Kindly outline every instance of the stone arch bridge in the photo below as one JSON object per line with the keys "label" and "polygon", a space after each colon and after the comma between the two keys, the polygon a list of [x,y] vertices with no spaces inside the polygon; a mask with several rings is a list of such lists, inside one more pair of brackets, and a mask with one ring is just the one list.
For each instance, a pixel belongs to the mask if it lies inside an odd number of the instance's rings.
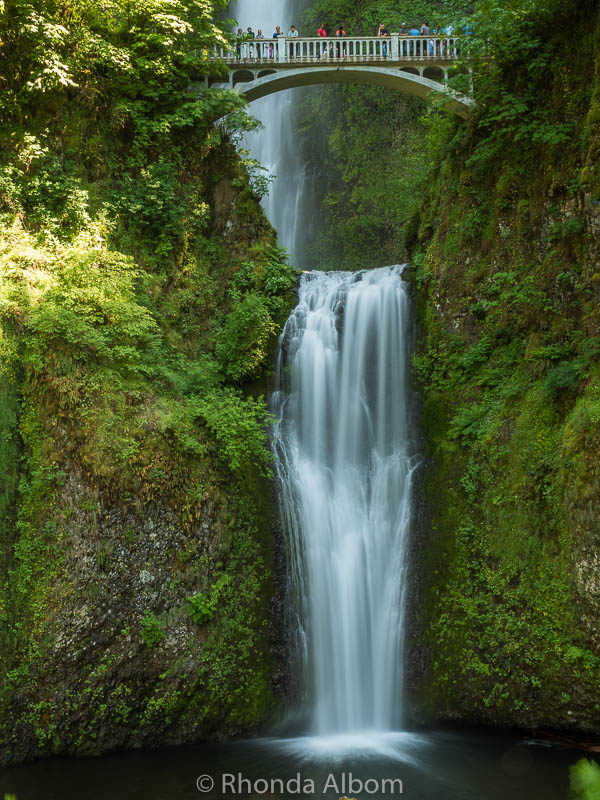
{"label": "stone arch bridge", "polygon": [[464,118],[475,101],[471,96],[458,93],[448,87],[448,77],[460,54],[460,39],[450,36],[405,36],[395,33],[388,37],[303,38],[283,37],[242,42],[232,49],[218,48],[211,56],[211,60],[226,66],[227,82],[223,82],[224,72],[219,76],[208,79],[209,85],[233,88],[250,102],[284,89],[326,83],[350,83],[382,86],[399,90],[423,98],[433,91],[445,94],[448,98],[446,109]]}

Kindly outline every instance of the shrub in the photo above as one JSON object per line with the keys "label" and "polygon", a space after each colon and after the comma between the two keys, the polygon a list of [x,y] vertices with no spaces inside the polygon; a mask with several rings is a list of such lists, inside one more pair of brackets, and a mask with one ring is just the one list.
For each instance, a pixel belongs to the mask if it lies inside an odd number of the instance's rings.
{"label": "shrub", "polygon": [[600,766],[595,762],[586,759],[582,759],[570,768],[570,787],[569,800],[600,800]]}
{"label": "shrub", "polygon": [[235,303],[233,308],[226,317],[224,325],[219,333],[216,345],[216,354],[228,377],[237,382],[257,375],[267,356],[268,343],[276,328],[263,297],[257,294],[252,293]]}
{"label": "shrub", "polygon": [[165,637],[165,634],[162,622],[154,613],[148,610],[145,614],[141,621],[141,637],[143,642],[149,647],[155,646],[159,642]]}
{"label": "shrub", "polygon": [[231,586],[232,580],[230,574],[223,574],[217,581],[209,591],[204,593],[198,593],[188,598],[189,607],[188,609],[189,615],[193,620],[199,624],[205,624],[213,618],[220,604],[227,589]]}

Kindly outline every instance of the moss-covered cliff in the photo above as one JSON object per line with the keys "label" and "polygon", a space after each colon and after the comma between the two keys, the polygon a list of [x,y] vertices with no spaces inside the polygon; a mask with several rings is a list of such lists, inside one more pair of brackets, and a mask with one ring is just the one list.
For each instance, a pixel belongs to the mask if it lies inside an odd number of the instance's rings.
{"label": "moss-covered cliff", "polygon": [[[278,591],[273,565],[278,553],[263,395],[275,336],[289,309],[295,277],[284,261],[229,136],[248,124],[233,93],[189,90],[203,75],[202,49],[220,36],[208,7],[157,0],[143,4],[9,4],[0,15],[0,35],[4,57],[0,173],[0,562],[0,756],[4,762],[53,753],[96,753],[110,748],[160,745],[253,729],[271,713],[282,682],[278,622],[270,608]],[[230,111],[228,130],[213,123]]]}
{"label": "moss-covered cliff", "polygon": [[499,15],[485,23],[481,3],[476,24],[483,42],[493,24],[502,30],[492,50],[473,44],[479,107],[469,126],[441,121],[435,179],[423,208],[408,231],[414,249],[421,344],[416,363],[423,397],[422,423],[428,459],[423,484],[426,529],[417,560],[420,573],[420,636],[415,636],[427,665],[414,682],[430,715],[495,723],[600,730],[600,661],[598,560],[600,549],[600,347],[599,324],[600,137],[598,15],[595,3],[530,3],[521,18]]}

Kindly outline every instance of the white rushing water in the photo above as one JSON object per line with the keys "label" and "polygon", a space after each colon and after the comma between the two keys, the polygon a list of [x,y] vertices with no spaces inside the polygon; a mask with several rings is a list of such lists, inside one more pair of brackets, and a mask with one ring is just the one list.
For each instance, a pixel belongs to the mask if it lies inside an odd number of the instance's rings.
{"label": "white rushing water", "polygon": [[[275,434],[282,507],[290,546],[289,561],[296,616],[290,627],[298,632],[298,661],[308,705],[313,709],[312,733],[343,748],[351,747],[347,737],[366,731],[390,732],[401,723],[403,597],[406,571],[406,539],[410,516],[411,481],[415,465],[407,403],[408,299],[399,266],[359,273],[312,273],[302,278],[299,303],[283,332],[279,361],[279,390],[273,397],[278,419]],[[251,154],[276,177],[264,202],[267,215],[296,262],[304,255],[309,234],[305,205],[310,205],[310,180],[300,152],[297,112],[302,90],[293,90],[272,95],[252,104],[251,112],[261,120],[265,128],[247,138]],[[269,38],[278,24],[285,34],[293,22],[298,28],[302,1],[237,0],[231,11],[244,31],[249,25]]]}
{"label": "white rushing water", "polygon": [[[298,260],[299,253],[305,244],[306,232],[303,209],[303,200],[305,196],[306,166],[299,152],[298,137],[298,105],[303,90],[296,89],[274,94],[252,103],[250,112],[263,123],[263,129],[248,136],[246,142],[252,156],[274,177],[268,195],[264,198],[263,205],[270,221],[277,231],[280,244],[290,251],[294,260]],[[255,33],[261,28],[265,38],[271,38],[278,24],[285,35],[293,23],[299,29],[302,0],[280,0],[276,3],[265,0],[238,0],[231,5],[231,12],[245,32],[250,25]]]}
{"label": "white rushing water", "polygon": [[273,397],[278,420],[275,437],[282,509],[290,543],[290,570],[297,606],[303,667],[314,716],[312,733],[319,735],[394,730],[401,722],[403,611],[412,478],[416,464],[408,404],[407,365],[410,335],[409,301],[400,266],[355,273],[310,273],[302,276],[298,305],[287,322],[281,338],[278,370],[280,387]]}

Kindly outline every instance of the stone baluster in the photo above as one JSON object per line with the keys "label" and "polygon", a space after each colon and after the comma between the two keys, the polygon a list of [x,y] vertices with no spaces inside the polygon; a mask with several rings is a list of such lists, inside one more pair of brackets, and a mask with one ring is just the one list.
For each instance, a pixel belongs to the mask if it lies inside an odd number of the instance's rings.
{"label": "stone baluster", "polygon": [[282,63],[287,61],[287,56],[286,37],[277,37],[277,61]]}
{"label": "stone baluster", "polygon": [[[384,60],[384,51],[390,61],[397,62],[405,59],[423,61],[456,59],[460,54],[460,40],[450,35],[438,36],[403,36],[396,32],[387,37],[327,37],[323,38],[311,37],[290,39],[285,37],[260,41],[244,42],[239,45],[240,60],[247,62],[253,59],[278,63],[301,62],[314,62],[330,56],[337,60],[347,57],[355,61],[377,61]],[[204,51],[204,58],[212,60],[222,59],[228,62],[237,61],[238,46],[235,42],[231,47],[216,45]]]}

